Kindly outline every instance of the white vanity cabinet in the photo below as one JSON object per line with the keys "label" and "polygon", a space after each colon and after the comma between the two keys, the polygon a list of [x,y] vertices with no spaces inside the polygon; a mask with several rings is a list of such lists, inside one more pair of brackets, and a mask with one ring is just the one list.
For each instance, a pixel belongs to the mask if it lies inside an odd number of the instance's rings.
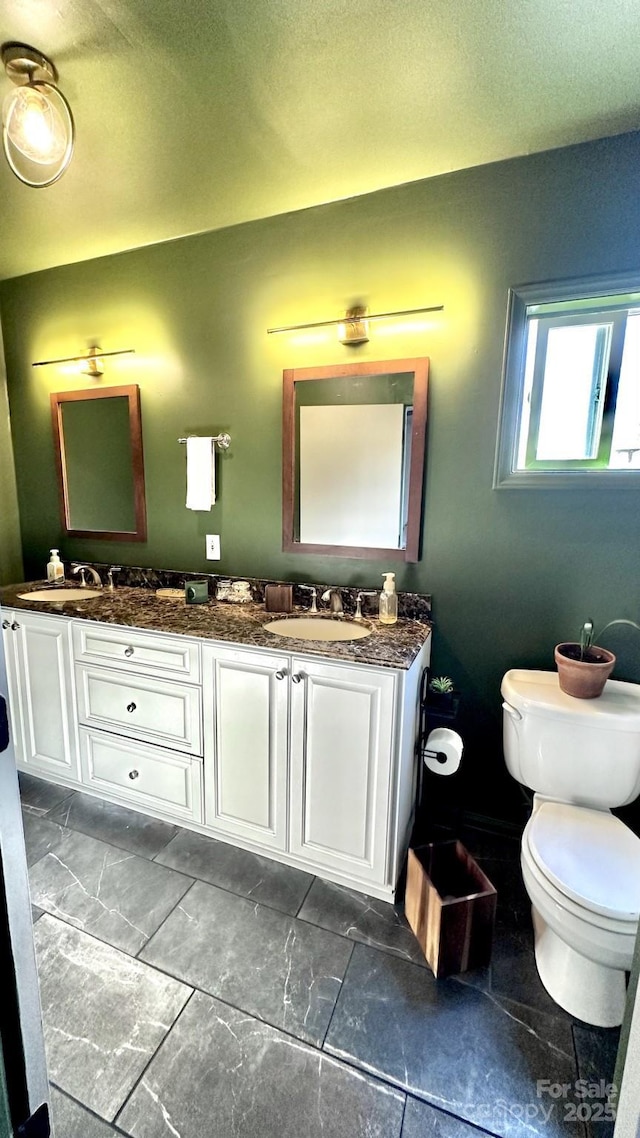
{"label": "white vanity cabinet", "polygon": [[420,676],[430,654],[427,640],[409,669],[357,664],[257,647],[251,648],[177,634],[137,630],[95,622],[13,610],[2,614],[9,681],[11,716],[19,768],[170,821],[174,821],[378,897],[391,899],[402,865],[412,819],[416,771],[415,748]]}
{"label": "white vanity cabinet", "polygon": [[9,697],[12,731],[18,764],[23,769],[65,783],[79,780],[76,722],[71,663],[70,624],[67,619],[23,611],[2,611],[2,626],[9,687]]}
{"label": "white vanity cabinet", "polygon": [[415,761],[414,756],[417,694],[422,655],[408,672],[330,662],[311,657],[229,648],[203,643],[203,671],[205,732],[205,824],[217,833],[228,835],[247,848],[270,850],[280,859],[349,886],[385,897],[392,896],[404,852],[413,805]]}

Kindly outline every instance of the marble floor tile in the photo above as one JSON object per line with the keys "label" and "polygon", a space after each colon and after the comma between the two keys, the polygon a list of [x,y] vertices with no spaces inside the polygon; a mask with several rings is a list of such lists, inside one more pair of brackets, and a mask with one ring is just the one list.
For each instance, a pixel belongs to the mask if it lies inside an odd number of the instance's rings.
{"label": "marble floor tile", "polygon": [[495,997],[509,999],[572,1023],[576,1021],[549,996],[539,977],[535,961],[533,928],[522,925],[516,928],[498,922],[494,932],[491,963],[488,968],[460,974],[457,979],[486,991],[491,991]]}
{"label": "marble floor tile", "polygon": [[576,1078],[571,1029],[567,1023],[452,980],[436,981],[426,969],[363,945],[355,946],[325,1042],[325,1049],[339,1057],[349,1059],[373,1074],[382,1075],[420,1098],[504,1138],[530,1138],[534,1134],[566,1138],[583,1133],[581,1127],[567,1124],[557,1103],[537,1096],[537,1080],[547,1078],[555,1082],[572,1082]]}
{"label": "marble floor tile", "polygon": [[179,828],[172,824],[158,820],[142,813],[79,792],[75,792],[49,814],[49,818],[64,826],[117,846],[137,855],[153,859],[179,832]]}
{"label": "marble floor tile", "polygon": [[155,859],[160,863],[207,882],[287,913],[296,914],[313,879],[310,874],[194,832],[183,830]]}
{"label": "marble floor tile", "polygon": [[46,854],[57,849],[65,835],[65,830],[61,826],[35,814],[32,814],[22,809],[22,820],[24,832],[27,862],[28,866],[32,866]]}
{"label": "marble floor tile", "polygon": [[401,1138],[485,1138],[483,1132],[465,1121],[437,1109],[424,1102],[408,1096],[406,1104]]}
{"label": "marble floor tile", "polygon": [[139,958],[308,1042],[321,1044],[329,1022],[353,946],[345,939],[269,908],[197,881],[142,952]]}
{"label": "marble floor tile", "polygon": [[191,994],[190,988],[57,919],[45,913],[34,927],[48,1068],[51,1081],[107,1121],[112,1121],[129,1093]]}
{"label": "marble floor tile", "polygon": [[258,1021],[197,991],[117,1118],[118,1124],[135,1138],[305,1138],[399,1138],[405,1096]]}
{"label": "marble floor tile", "polygon": [[427,967],[425,958],[403,914],[390,903],[369,897],[333,883],[316,878],[298,914],[300,919],[363,943],[382,949]]}
{"label": "marble floor tile", "polygon": [[52,1086],[50,1090],[50,1101],[51,1115],[54,1126],[55,1138],[117,1138],[118,1132],[111,1126],[90,1112],[56,1088]]}
{"label": "marble floor tile", "polygon": [[74,831],[67,831],[60,842],[31,868],[29,876],[32,901],[35,905],[114,946],[135,955],[155,931],[192,884],[192,879],[165,867]]}
{"label": "marble floor tile", "polygon": [[23,772],[18,772],[21,802],[25,810],[34,814],[43,815],[56,807],[74,793],[72,789],[52,783]]}
{"label": "marble floor tile", "polygon": [[[598,1085],[602,1079],[605,1084],[613,1084],[618,1049],[620,1038],[620,1028],[605,1029],[575,1023],[573,1030],[579,1078]],[[611,1112],[607,1107],[607,1099],[598,1092],[598,1096],[592,1099],[578,1099],[574,1097],[568,1101],[586,1104],[591,1117],[585,1120],[588,1138],[612,1138],[614,1127],[614,1121],[608,1117]]]}
{"label": "marble floor tile", "polygon": [[33,905],[31,907],[32,923],[35,924],[38,919],[42,916],[43,912],[42,910]]}

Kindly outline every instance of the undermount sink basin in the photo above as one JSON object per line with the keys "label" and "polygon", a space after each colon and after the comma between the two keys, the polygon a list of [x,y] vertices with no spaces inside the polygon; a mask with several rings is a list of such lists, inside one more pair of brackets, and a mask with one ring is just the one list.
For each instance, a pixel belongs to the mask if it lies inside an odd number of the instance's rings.
{"label": "undermount sink basin", "polygon": [[359,639],[371,635],[371,629],[359,624],[351,622],[345,623],[328,618],[318,617],[292,617],[294,618],[277,619],[267,623],[262,627],[268,632],[294,639],[322,641],[346,641]]}
{"label": "undermount sink basin", "polygon": [[45,588],[33,590],[22,594],[18,594],[19,599],[38,601],[53,603],[63,603],[69,601],[85,600],[97,597],[101,595],[101,590],[89,588]]}

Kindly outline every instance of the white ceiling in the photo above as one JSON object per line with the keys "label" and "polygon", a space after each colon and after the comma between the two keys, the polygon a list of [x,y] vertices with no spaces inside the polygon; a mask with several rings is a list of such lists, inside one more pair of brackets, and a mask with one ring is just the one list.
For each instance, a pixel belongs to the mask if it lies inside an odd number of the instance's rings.
{"label": "white ceiling", "polygon": [[19,183],[0,156],[0,278],[304,207],[495,160],[640,128],[639,0],[216,0],[1,0],[0,41],[25,41],[53,58],[76,119],[78,144],[71,167],[53,188],[33,190]]}

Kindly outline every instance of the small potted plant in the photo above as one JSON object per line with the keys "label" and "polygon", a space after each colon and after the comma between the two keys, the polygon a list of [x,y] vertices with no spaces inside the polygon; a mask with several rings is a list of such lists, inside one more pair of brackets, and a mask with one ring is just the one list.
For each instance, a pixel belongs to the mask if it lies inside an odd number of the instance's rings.
{"label": "small potted plant", "polygon": [[452,679],[447,676],[436,676],[429,681],[427,692],[427,705],[430,712],[437,714],[442,714],[453,718],[457,713],[460,700],[460,693],[455,690]]}
{"label": "small potted plant", "polygon": [[596,698],[601,695],[605,684],[615,666],[616,658],[612,652],[593,644],[593,621],[586,621],[581,630],[580,642],[570,642],[558,644],[555,648],[554,654],[559,676],[559,685],[562,691],[571,696],[583,699]]}

